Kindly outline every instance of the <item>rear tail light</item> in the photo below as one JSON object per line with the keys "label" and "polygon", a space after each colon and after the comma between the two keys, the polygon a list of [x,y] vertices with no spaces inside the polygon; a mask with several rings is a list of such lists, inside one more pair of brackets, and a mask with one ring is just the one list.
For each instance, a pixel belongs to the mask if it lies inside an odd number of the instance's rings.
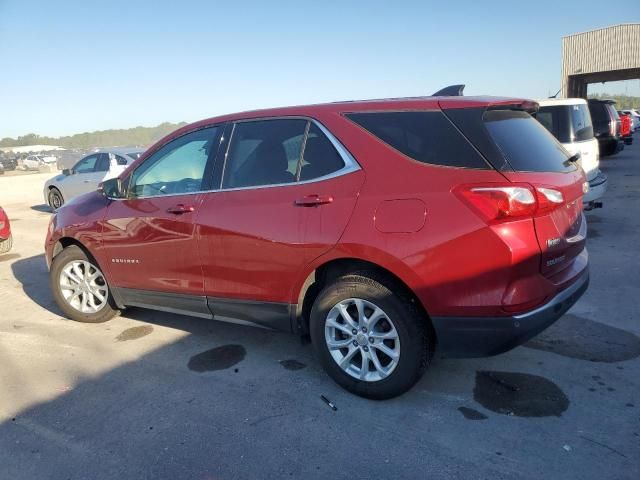
{"label": "rear tail light", "polygon": [[562,192],[548,187],[534,187],[528,184],[521,184],[489,185],[462,185],[453,192],[464,201],[489,224],[530,217],[553,210],[564,204],[564,198]]}

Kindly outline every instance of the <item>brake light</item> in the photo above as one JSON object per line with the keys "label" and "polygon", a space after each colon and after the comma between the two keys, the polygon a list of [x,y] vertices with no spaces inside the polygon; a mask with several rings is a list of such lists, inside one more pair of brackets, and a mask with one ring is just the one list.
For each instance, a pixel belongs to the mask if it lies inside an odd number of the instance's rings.
{"label": "brake light", "polygon": [[511,220],[535,216],[542,213],[547,213],[564,204],[564,198],[562,192],[548,187],[534,187],[528,184],[518,184],[496,185],[486,184],[488,185],[463,185],[454,190],[455,194],[465,202],[488,223],[498,223]]}

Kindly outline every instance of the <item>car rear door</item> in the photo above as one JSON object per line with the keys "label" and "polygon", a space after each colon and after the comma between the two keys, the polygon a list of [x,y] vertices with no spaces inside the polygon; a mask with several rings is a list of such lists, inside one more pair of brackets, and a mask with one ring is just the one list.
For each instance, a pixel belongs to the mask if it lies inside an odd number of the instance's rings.
{"label": "car rear door", "polygon": [[197,314],[207,314],[206,303],[203,299],[203,276],[197,248],[197,234],[194,220],[202,203],[202,192],[209,189],[210,185],[208,180],[217,149],[222,128],[215,125],[187,133],[170,141],[150,155],[123,180],[128,183],[126,199],[113,201],[109,206],[103,224],[103,246],[109,259],[109,270],[111,281],[129,297],[124,303],[137,304],[151,303],[176,311],[188,310]]}

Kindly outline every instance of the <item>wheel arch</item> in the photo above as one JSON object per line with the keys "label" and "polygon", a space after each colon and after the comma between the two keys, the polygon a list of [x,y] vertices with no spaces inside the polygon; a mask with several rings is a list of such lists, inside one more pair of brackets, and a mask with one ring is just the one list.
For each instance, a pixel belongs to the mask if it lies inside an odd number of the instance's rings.
{"label": "wheel arch", "polygon": [[325,285],[334,279],[350,273],[366,271],[371,271],[383,276],[388,279],[392,286],[403,289],[419,309],[433,339],[436,339],[435,332],[426,307],[406,281],[396,273],[386,266],[356,257],[341,257],[328,260],[315,267],[307,276],[298,291],[295,324],[298,334],[308,337],[310,311],[317,296]]}
{"label": "wheel arch", "polygon": [[125,307],[121,299],[117,293],[117,289],[114,289],[109,277],[109,273],[108,271],[82,242],[73,237],[66,236],[59,239],[54,246],[51,261],[53,262],[56,256],[66,248],[72,246],[76,246],[81,249],[86,256],[99,267],[102,273],[106,279],[109,285],[109,290],[118,308],[122,309]]}

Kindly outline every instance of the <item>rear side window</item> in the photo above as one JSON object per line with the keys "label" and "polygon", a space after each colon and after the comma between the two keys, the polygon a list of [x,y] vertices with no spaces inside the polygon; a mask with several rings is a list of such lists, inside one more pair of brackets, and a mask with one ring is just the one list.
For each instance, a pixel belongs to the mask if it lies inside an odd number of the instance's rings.
{"label": "rear side window", "polygon": [[509,164],[515,171],[530,172],[564,172],[571,171],[576,168],[569,160],[570,156],[558,141],[537,121],[526,112],[515,110],[487,110],[483,116],[484,123],[491,137],[502,153]]}
{"label": "rear side window", "polygon": [[399,112],[350,113],[345,116],[350,119],[390,146],[407,156],[422,163],[444,166],[483,169],[489,168],[487,164],[479,154],[440,111],[414,112],[407,111]]}
{"label": "rear side window", "polygon": [[319,178],[340,170],[346,165],[334,147],[329,139],[325,136],[317,125],[311,124],[308,134],[303,155],[300,176],[301,181]]}
{"label": "rear side window", "polygon": [[237,123],[234,127],[224,168],[222,188],[234,188],[294,183],[296,179],[296,172],[302,150],[302,146],[308,121],[299,119],[279,119],[244,122]]}

